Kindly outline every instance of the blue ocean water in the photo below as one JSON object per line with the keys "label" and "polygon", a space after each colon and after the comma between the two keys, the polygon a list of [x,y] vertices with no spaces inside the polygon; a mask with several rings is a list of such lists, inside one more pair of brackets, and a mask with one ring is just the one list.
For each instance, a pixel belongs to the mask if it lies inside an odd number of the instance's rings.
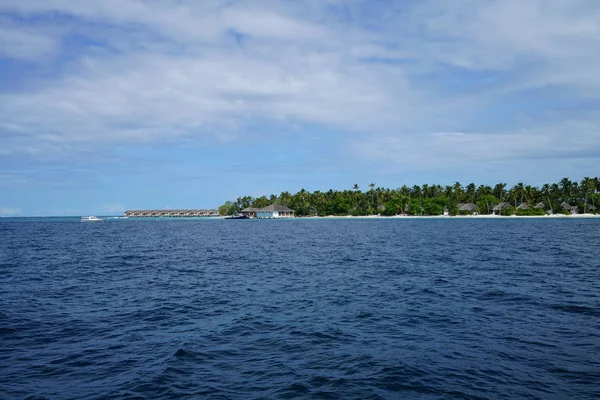
{"label": "blue ocean water", "polygon": [[0,398],[60,399],[147,398],[201,398],[226,399],[279,398],[374,399],[532,398],[547,399],[588,399],[600,397],[600,219],[443,219],[269,220],[107,220],[102,223],[83,223],[69,219],[0,220]]}

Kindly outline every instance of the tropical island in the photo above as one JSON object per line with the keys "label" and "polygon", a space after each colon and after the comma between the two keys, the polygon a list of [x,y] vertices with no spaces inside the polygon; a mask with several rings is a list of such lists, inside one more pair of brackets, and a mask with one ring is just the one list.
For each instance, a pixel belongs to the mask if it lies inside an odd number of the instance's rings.
{"label": "tropical island", "polygon": [[550,214],[597,214],[600,210],[600,178],[585,177],[579,182],[564,178],[557,183],[548,183],[538,187],[519,183],[508,189],[506,183],[499,183],[493,186],[470,183],[465,186],[458,182],[453,185],[415,185],[411,187],[404,185],[397,189],[382,188],[371,182],[367,191],[362,191],[357,183],[349,190],[334,190],[309,192],[303,189],[294,194],[285,191],[277,195],[263,196],[255,198],[251,196],[238,197],[235,201],[228,201],[219,208],[219,215],[235,215],[247,209],[262,209],[274,204],[293,209],[296,216],[392,216],[405,215],[410,216],[469,215],[497,215],[538,216]]}

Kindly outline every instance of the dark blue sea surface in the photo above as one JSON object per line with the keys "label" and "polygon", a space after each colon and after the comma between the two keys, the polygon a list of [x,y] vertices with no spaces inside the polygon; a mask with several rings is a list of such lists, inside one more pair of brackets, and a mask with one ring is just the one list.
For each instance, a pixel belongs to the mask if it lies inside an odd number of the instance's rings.
{"label": "dark blue sea surface", "polygon": [[378,399],[480,399],[591,399],[600,397],[600,219],[439,219],[179,220],[107,220],[102,223],[81,223],[77,220],[0,220],[0,399],[203,398],[226,399],[277,398]]}

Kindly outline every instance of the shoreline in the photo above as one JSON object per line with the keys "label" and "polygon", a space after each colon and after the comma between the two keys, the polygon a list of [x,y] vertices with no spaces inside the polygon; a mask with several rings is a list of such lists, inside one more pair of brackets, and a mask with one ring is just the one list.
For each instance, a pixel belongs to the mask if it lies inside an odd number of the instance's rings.
{"label": "shoreline", "polygon": [[493,215],[483,214],[485,215],[467,215],[445,216],[441,215],[433,216],[414,216],[406,215],[384,216],[379,215],[363,216],[311,216],[288,218],[279,218],[282,219],[458,219],[529,219],[533,218],[538,219],[554,219],[571,218],[575,219],[588,218],[600,218],[600,214],[578,214],[570,215],[558,214],[534,216],[521,216],[513,215],[509,216]]}
{"label": "shoreline", "polygon": [[[379,215],[357,216],[337,216],[333,215],[325,216],[309,216],[278,218],[251,218],[251,220],[265,219],[288,220],[302,219],[306,220],[311,219],[317,220],[346,219],[591,219],[600,218],[600,214],[582,214],[568,215],[558,214],[535,216],[521,216],[513,215],[509,216],[493,215],[483,214],[485,215],[461,215],[451,216],[435,215],[431,216],[425,215],[416,215],[418,216],[406,215],[384,216]],[[202,217],[126,217],[125,216],[100,216],[106,220],[218,220],[228,218],[224,216]],[[0,220],[49,219],[78,219],[82,216],[0,216]]]}

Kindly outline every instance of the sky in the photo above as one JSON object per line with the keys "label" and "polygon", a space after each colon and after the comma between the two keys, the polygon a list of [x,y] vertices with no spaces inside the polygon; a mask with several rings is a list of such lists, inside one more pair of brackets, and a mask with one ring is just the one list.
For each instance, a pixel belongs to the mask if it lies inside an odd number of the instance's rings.
{"label": "sky", "polygon": [[0,0],[0,216],[119,214],[126,209],[213,208],[243,195],[260,196],[283,191],[349,189],[355,184],[366,190],[370,183],[389,188],[418,184],[523,183],[534,185],[599,175],[600,162],[600,3],[596,0],[304,0],[202,0]]}

